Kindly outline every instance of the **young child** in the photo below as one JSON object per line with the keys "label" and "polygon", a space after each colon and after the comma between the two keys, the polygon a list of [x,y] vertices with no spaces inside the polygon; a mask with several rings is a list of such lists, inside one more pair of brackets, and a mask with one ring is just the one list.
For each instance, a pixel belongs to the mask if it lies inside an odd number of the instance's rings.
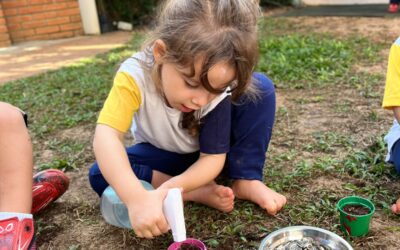
{"label": "young child", "polygon": [[[158,25],[143,51],[135,54],[122,64],[115,77],[113,86],[99,116],[93,145],[97,161],[90,170],[89,177],[92,187],[100,196],[108,185],[112,186],[120,198],[127,206],[132,227],[138,237],[151,238],[166,232],[169,228],[162,212],[162,203],[169,188],[182,187],[184,201],[195,201],[228,213],[233,209],[235,197],[254,202],[274,216],[286,203],[286,198],[265,186],[262,181],[265,155],[270,140],[275,114],[275,94],[272,82],[263,74],[252,74],[258,58],[257,23],[259,13],[258,0],[217,0],[213,1],[199,0],[168,0],[163,7],[158,20]],[[232,187],[218,185],[214,180],[225,166],[225,174],[233,180]],[[131,126],[136,144],[126,150],[123,145],[123,136]],[[153,191],[146,191],[137,179],[148,181],[157,189]]]}
{"label": "young child", "polygon": [[[384,93],[383,104],[382,103],[383,108],[393,110],[394,118],[393,125],[384,139],[388,146],[388,153],[386,158],[386,162],[387,161],[394,164],[396,170],[400,175],[400,145],[399,141],[400,137],[400,124],[399,126],[400,118],[400,38],[399,36],[392,46],[390,50],[387,73],[386,84]],[[392,207],[392,211],[395,213],[400,214],[400,198]]]}
{"label": "young child", "polygon": [[65,192],[68,187],[69,181],[62,171],[56,170],[49,170],[43,171],[35,175],[32,183],[32,173],[33,165],[32,146],[28,132],[26,128],[26,117],[24,113],[12,105],[0,101],[0,249],[36,249],[34,237],[34,225],[32,217],[32,213],[36,213],[58,198]]}

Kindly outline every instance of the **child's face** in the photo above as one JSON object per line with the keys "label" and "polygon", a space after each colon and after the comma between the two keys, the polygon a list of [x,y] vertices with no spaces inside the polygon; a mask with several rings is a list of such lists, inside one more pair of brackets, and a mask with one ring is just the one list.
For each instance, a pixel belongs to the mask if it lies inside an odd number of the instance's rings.
{"label": "child's face", "polygon": [[[199,109],[212,101],[217,95],[210,92],[202,86],[199,79],[202,65],[202,58],[196,59],[194,64],[195,74],[193,78],[189,78],[185,75],[190,75],[190,68],[178,69],[176,65],[171,63],[164,63],[162,66],[161,77],[162,89],[169,105],[170,106],[183,112],[190,112]],[[235,78],[235,70],[232,66],[225,62],[221,62],[216,64],[209,70],[207,75],[211,87],[218,90],[224,90]]]}

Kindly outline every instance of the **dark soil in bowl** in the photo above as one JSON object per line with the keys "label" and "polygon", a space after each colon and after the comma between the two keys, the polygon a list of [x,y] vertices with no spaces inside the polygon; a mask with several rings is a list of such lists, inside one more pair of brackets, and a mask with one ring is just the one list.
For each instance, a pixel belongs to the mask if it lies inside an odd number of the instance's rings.
{"label": "dark soil in bowl", "polygon": [[200,248],[196,246],[189,244],[183,243],[185,244],[182,244],[179,248],[179,250],[199,250]]}
{"label": "dark soil in bowl", "polygon": [[365,215],[370,213],[370,209],[367,207],[363,205],[353,204],[348,204],[343,207],[342,210],[349,214],[354,215]]}

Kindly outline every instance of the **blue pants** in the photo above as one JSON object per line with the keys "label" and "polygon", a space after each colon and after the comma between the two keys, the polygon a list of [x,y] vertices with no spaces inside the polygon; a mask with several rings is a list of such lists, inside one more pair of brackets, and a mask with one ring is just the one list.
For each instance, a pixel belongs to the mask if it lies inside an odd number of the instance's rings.
{"label": "blue pants", "polygon": [[[263,180],[263,169],[265,162],[265,156],[271,137],[275,116],[275,107],[276,103],[275,92],[273,84],[265,75],[258,73],[254,73],[253,77],[260,91],[260,99],[254,102],[243,96],[238,100],[237,104],[232,104],[231,137],[231,145],[223,171],[229,178],[234,179]],[[179,175],[192,165],[199,158],[199,152],[187,154],[180,154],[159,149],[148,143],[140,143],[127,148],[128,157],[133,170],[138,179],[144,180],[151,183],[153,170],[159,171],[168,175],[173,176]],[[100,196],[107,187],[109,185],[101,173],[101,172],[96,162],[89,170],[89,178],[91,186],[97,193]]]}
{"label": "blue pants", "polygon": [[390,157],[389,162],[393,163],[398,174],[400,174],[400,140],[397,140],[392,147]]}

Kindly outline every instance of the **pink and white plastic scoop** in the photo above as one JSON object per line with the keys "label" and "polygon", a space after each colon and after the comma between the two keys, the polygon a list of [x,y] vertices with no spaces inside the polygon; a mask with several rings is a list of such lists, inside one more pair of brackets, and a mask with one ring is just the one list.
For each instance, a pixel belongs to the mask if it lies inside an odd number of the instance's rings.
{"label": "pink and white plastic scoop", "polygon": [[169,190],[167,195],[163,203],[163,210],[172,232],[174,242],[168,248],[168,250],[177,250],[181,248],[181,246],[186,245],[196,247],[200,250],[206,250],[205,244],[199,240],[191,238],[186,238],[186,232],[184,215],[183,210],[183,202],[180,188],[173,188]]}

